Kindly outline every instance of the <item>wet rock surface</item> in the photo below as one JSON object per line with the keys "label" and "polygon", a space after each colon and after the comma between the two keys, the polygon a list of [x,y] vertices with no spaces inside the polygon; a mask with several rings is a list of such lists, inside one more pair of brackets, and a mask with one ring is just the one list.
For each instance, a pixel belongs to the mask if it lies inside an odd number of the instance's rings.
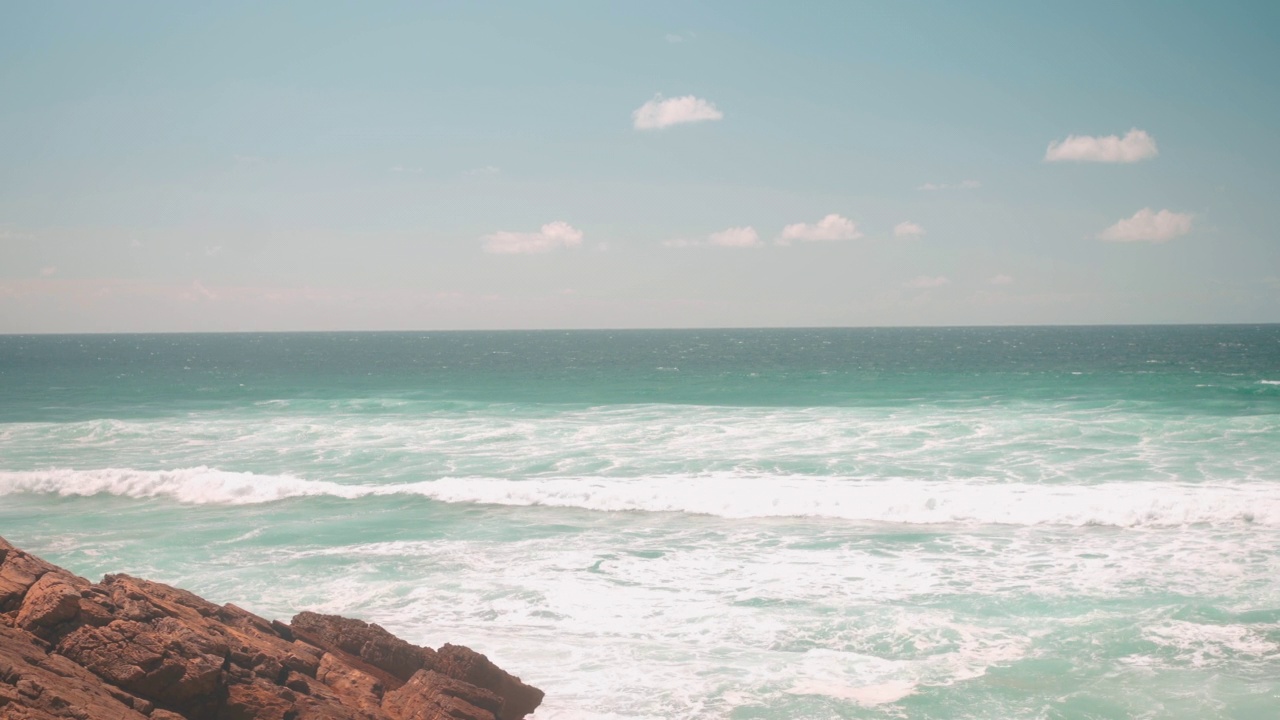
{"label": "wet rock surface", "polygon": [[125,575],[109,575],[96,585],[0,540],[0,720],[22,720],[120,718],[128,720],[310,720],[519,720],[536,708],[544,695],[469,648],[446,644],[438,650],[412,645],[373,623],[303,611],[288,624],[262,618],[234,605],[215,605],[187,591]]}

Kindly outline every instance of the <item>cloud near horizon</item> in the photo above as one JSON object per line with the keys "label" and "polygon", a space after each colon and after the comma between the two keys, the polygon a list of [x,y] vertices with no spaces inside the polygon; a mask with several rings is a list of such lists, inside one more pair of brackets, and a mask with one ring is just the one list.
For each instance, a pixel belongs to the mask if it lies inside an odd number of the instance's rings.
{"label": "cloud near horizon", "polygon": [[977,189],[981,187],[981,182],[971,179],[969,180],[964,180],[958,183],[941,183],[927,182],[917,187],[916,190],[927,191],[952,190],[962,190]]}
{"label": "cloud near horizon", "polygon": [[719,232],[712,233],[707,240],[712,245],[720,247],[739,248],[758,246],[762,244],[756,230],[750,226],[744,227],[731,227]]}
{"label": "cloud near horizon", "polygon": [[1115,242],[1141,242],[1162,243],[1191,231],[1193,216],[1189,214],[1171,212],[1165,208],[1156,213],[1150,208],[1144,208],[1129,218],[1121,220],[1101,232],[1097,237],[1101,240]]}
{"label": "cloud near horizon", "polygon": [[894,236],[900,238],[917,238],[925,234],[924,228],[919,224],[909,221],[905,221],[896,225],[893,230]]}
{"label": "cloud near horizon", "polygon": [[542,226],[538,232],[524,233],[501,231],[482,237],[484,251],[491,254],[536,254],[549,252],[557,249],[579,247],[584,234],[564,221],[555,221]]}
{"label": "cloud near horizon", "polygon": [[724,117],[723,113],[710,101],[690,95],[674,98],[664,99],[659,94],[632,113],[635,129],[642,130],[660,129],[680,124],[719,120]]}
{"label": "cloud near horizon", "polygon": [[930,276],[922,275],[905,282],[904,287],[912,289],[929,289],[941,287],[949,284],[950,280],[944,276]]}
{"label": "cloud near horizon", "polygon": [[815,224],[799,223],[786,225],[778,239],[777,244],[786,245],[799,241],[835,241],[859,239],[863,236],[852,221],[835,213],[827,215]]}
{"label": "cloud near horizon", "polygon": [[1156,157],[1158,150],[1155,140],[1145,131],[1133,128],[1122,138],[1116,135],[1102,136],[1082,136],[1070,135],[1065,140],[1050,142],[1043,161],[1050,162],[1074,161],[1079,162],[1132,163]]}

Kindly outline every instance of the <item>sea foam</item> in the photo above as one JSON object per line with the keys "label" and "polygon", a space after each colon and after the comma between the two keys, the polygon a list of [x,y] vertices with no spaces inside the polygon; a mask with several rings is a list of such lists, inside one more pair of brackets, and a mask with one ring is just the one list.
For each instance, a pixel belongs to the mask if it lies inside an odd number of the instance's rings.
{"label": "sea foam", "polygon": [[715,474],[652,476],[639,478],[555,477],[515,480],[479,477],[450,477],[411,483],[357,484],[195,467],[171,470],[103,469],[86,470],[60,469],[0,473],[0,496],[26,493],[89,496],[105,494],[139,499],[162,498],[190,504],[254,504],[317,496],[349,499],[396,495],[419,496],[450,503],[556,507],[612,512],[691,513],[731,518],[806,517],[912,524],[1102,525],[1120,527],[1250,523],[1267,526],[1280,525],[1280,497],[1265,483],[1198,484],[1161,481],[1087,484],[1081,485],[903,479],[815,478],[811,476]]}

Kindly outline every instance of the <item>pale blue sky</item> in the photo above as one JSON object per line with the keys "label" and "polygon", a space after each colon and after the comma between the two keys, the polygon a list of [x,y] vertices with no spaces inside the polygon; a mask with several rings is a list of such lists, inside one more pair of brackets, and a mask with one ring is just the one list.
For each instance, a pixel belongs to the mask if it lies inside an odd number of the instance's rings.
{"label": "pale blue sky", "polygon": [[[1216,322],[1280,322],[1280,248],[1271,218],[1280,179],[1280,3],[846,2],[821,3],[276,3],[0,2],[0,332]],[[670,118],[707,118],[646,130],[633,113],[658,98],[689,98]]]}

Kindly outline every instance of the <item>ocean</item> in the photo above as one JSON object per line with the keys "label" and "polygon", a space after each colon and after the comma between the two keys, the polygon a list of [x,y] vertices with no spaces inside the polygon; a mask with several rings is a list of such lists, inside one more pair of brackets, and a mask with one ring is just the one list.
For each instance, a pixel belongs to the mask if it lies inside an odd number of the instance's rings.
{"label": "ocean", "polygon": [[0,536],[86,577],[126,571],[279,619],[305,609],[366,619],[419,644],[465,643],[548,693],[535,718],[1280,718],[1280,325],[1231,326],[0,336]]}

